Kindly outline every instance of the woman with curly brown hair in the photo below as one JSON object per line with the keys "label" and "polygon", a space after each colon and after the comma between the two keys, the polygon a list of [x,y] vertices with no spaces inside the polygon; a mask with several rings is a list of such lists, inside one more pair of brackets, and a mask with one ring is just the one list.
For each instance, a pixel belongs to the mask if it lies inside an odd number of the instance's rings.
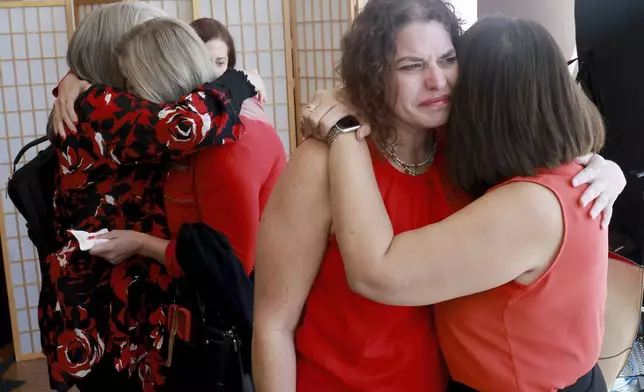
{"label": "woman with curly brown hair", "polygon": [[[260,227],[256,265],[255,326],[253,344],[255,381],[259,392],[328,391],[348,392],[363,391],[445,391],[448,377],[439,348],[432,306],[392,306],[368,298],[347,280],[345,255],[340,253],[344,237],[339,237],[338,214],[351,214],[331,197],[337,191],[330,180],[328,168],[333,162],[326,143],[312,139],[304,142],[292,156],[266,207]],[[367,143],[374,182],[380,193],[382,207],[372,210],[379,217],[382,212],[390,220],[392,232],[396,235],[442,221],[465,204],[467,198],[455,194],[446,178],[445,157],[441,142],[450,112],[450,99],[458,78],[455,42],[462,32],[451,7],[439,0],[370,0],[355,20],[352,28],[343,39],[343,53],[340,71],[348,97],[371,126],[372,131]],[[309,108],[318,119],[340,114],[336,121],[346,114],[344,107],[334,106],[317,112],[313,106]],[[351,171],[351,162],[346,162],[339,170]],[[355,190],[352,197],[360,201],[361,195]],[[331,138],[342,133],[336,127]]]}
{"label": "woman with curly brown hair", "polygon": [[[259,392],[328,391],[443,391],[448,383],[437,341],[432,313],[425,307],[393,307],[380,304],[353,293],[346,281],[342,260],[332,224],[327,170],[328,146],[315,140],[307,140],[298,149],[287,166],[267,205],[260,228],[257,251],[254,346],[253,359],[255,381]],[[461,29],[452,11],[442,1],[383,1],[371,0],[357,17],[352,28],[344,38],[341,74],[349,90],[362,89],[372,95],[366,104],[372,124],[379,124],[377,135],[370,144],[377,180],[397,232],[411,230],[440,220],[448,216],[442,182],[435,167],[427,165],[434,157],[436,144],[432,134],[423,129],[446,123],[449,113],[449,97],[458,73],[455,51],[452,41],[460,35]],[[426,56],[431,53],[432,76],[425,86],[414,78],[416,58]],[[396,155],[403,161],[423,163],[404,166],[415,175],[408,175],[382,158],[380,151],[389,151],[393,137],[397,143]],[[385,69],[380,67],[384,55],[388,56]],[[425,44],[417,50],[419,38]],[[432,41],[420,37],[438,37]]]}

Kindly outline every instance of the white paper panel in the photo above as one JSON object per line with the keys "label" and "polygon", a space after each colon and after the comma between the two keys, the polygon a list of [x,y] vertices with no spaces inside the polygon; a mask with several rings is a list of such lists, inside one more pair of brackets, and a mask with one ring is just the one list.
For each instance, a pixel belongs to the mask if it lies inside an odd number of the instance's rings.
{"label": "white paper panel", "polygon": [[287,152],[289,151],[289,121],[287,76],[285,42],[285,28],[283,20],[283,7],[288,5],[287,0],[198,0],[198,17],[209,17],[214,18],[226,25],[233,38],[237,52],[237,68],[249,70],[257,69],[262,77],[266,86],[268,101],[263,107],[279,133]]}
{"label": "white paper panel", "polygon": [[341,38],[350,26],[350,10],[353,5],[352,0],[293,0],[295,4],[296,27],[294,40],[296,44],[299,88],[299,103],[301,108],[311,99],[316,90],[331,88],[341,83],[335,70],[340,58],[340,48]]}
{"label": "white paper panel", "polygon": [[104,6],[109,3],[106,3],[102,4],[79,5],[76,9],[76,13],[77,13],[76,17],[78,22],[82,21],[90,12],[103,7]]}
{"label": "white paper panel", "polygon": [[176,17],[184,21],[189,23],[193,20],[192,9],[192,0],[155,0],[149,1],[145,0],[141,0],[162,9],[170,16]]}
{"label": "white paper panel", "polygon": [[[193,20],[192,15],[192,0],[153,0],[149,1],[145,0],[139,0],[145,2],[164,10],[169,16],[177,17],[183,21],[190,22]],[[85,5],[79,5],[76,9],[78,22],[82,21],[91,11],[98,9],[108,4],[108,2],[104,3]]]}
{"label": "white paper panel", "polygon": [[[65,58],[67,47],[67,24],[65,7],[27,7],[0,9],[0,194],[5,195],[5,185],[11,172],[11,162],[19,150],[27,143],[44,134],[49,111],[52,105],[51,91],[67,71]],[[2,196],[1,200],[3,213],[2,220],[5,230],[1,233],[5,250],[9,284],[13,292],[16,322],[20,333],[18,339],[20,356],[40,353],[38,326],[36,318],[40,280],[35,248],[27,236],[24,218],[18,215],[10,200]],[[44,145],[29,152],[21,163],[33,158]]]}

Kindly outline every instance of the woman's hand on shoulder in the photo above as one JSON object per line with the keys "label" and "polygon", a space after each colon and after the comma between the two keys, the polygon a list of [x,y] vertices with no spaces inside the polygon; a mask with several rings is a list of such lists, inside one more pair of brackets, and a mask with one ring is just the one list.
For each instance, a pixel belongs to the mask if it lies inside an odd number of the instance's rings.
{"label": "woman's hand on shoulder", "polygon": [[590,154],[576,159],[577,163],[585,167],[573,180],[573,186],[577,187],[588,183],[588,187],[582,195],[580,201],[584,207],[594,201],[594,204],[590,212],[593,219],[602,214],[602,228],[607,229],[613,213],[613,206],[617,198],[622,192],[626,185],[626,179],[620,167],[615,162],[604,159],[600,154]]}
{"label": "woman's hand on shoulder", "polygon": [[243,71],[247,76],[249,81],[255,88],[257,92],[257,98],[260,103],[264,103],[267,102],[267,97],[266,88],[262,78],[259,74],[257,69],[253,69],[249,71]]}
{"label": "woman's hand on shoulder", "polygon": [[360,115],[348,102],[344,89],[339,88],[334,89],[318,90],[302,110],[302,115],[300,120],[302,127],[302,135],[304,139],[313,137],[319,140],[325,141],[326,137],[332,128],[338,121],[347,116],[354,116],[360,121],[361,125],[360,129],[356,133],[356,137],[361,140],[368,136],[371,130],[368,124],[361,120]]}
{"label": "woman's hand on shoulder", "polygon": [[58,95],[54,102],[53,115],[53,129],[55,134],[63,139],[66,139],[66,132],[65,125],[72,134],[75,134],[76,130],[75,124],[78,120],[74,108],[75,102],[79,95],[86,91],[90,88],[91,84],[84,80],[80,80],[77,76],[70,72],[61,80],[58,86]]}

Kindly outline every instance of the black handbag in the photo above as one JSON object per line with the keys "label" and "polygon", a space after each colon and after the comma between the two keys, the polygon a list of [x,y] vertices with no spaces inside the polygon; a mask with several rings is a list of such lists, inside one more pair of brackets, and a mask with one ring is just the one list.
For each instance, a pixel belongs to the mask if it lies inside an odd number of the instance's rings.
{"label": "black handbag", "polygon": [[253,392],[250,358],[252,331],[253,286],[225,236],[202,223],[183,224],[177,237],[175,257],[184,274],[184,278],[175,280],[176,288],[175,303],[170,307],[167,340],[167,366],[164,370],[166,391],[171,392],[188,390],[222,392]]}
{"label": "black handbag", "polygon": [[47,254],[56,250],[57,246],[56,232],[54,228],[54,218],[53,201],[55,190],[55,178],[57,167],[57,159],[54,149],[51,145],[38,153],[36,157],[17,170],[15,168],[20,160],[28,150],[49,140],[46,135],[25,145],[18,153],[13,162],[14,171],[7,183],[7,195],[13,203],[18,211],[26,219],[28,236],[36,247],[41,262]]}
{"label": "black handbag", "polygon": [[[214,316],[220,319],[213,322],[211,317],[206,317],[205,309],[199,302],[198,295],[186,287],[177,302],[182,303],[181,308],[189,311],[183,313],[191,315],[188,325],[190,332],[188,341],[177,334],[177,328],[176,319],[170,314],[167,355],[168,359],[165,371],[165,389],[169,392],[177,392],[187,390],[221,392],[254,392],[250,375],[244,371],[242,363],[242,340],[234,326],[225,324],[218,314]],[[184,288],[189,282],[183,281]],[[192,296],[192,301],[186,298]]]}

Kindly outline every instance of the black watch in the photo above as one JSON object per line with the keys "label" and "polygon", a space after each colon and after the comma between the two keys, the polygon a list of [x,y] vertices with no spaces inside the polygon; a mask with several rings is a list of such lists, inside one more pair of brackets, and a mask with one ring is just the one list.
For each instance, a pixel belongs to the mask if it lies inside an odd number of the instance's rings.
{"label": "black watch", "polygon": [[350,116],[346,116],[337,122],[331,129],[327,135],[325,139],[328,145],[332,144],[338,135],[343,134],[355,132],[359,129],[361,125],[357,119],[353,116],[349,115]]}

